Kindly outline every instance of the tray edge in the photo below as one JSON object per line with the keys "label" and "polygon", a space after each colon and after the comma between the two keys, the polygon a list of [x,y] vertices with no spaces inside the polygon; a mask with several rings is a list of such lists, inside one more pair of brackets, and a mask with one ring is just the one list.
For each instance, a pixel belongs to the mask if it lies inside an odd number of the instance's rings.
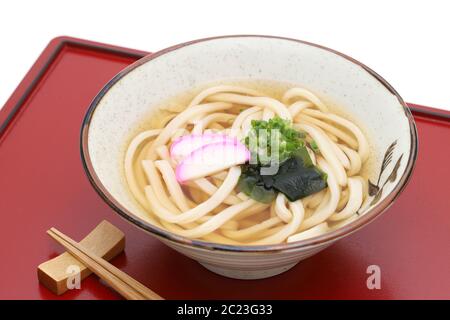
{"label": "tray edge", "polygon": [[42,52],[8,99],[0,111],[0,139],[2,139],[6,131],[22,108],[22,107],[38,85],[64,48],[68,46],[89,50],[112,54],[132,58],[139,59],[149,54],[148,52],[111,45],[82,39],[65,36],[60,36],[51,40]]}
{"label": "tray edge", "polygon": [[[0,141],[16,116],[21,110],[24,104],[33,92],[51,66],[63,49],[67,46],[71,46],[88,50],[92,50],[132,58],[139,59],[150,53],[148,52],[97,42],[66,36],[59,36],[51,40],[19,84],[8,99],[3,107],[0,111]],[[413,114],[418,116],[427,117],[436,120],[450,122],[450,111],[428,107],[411,103],[407,103]]]}

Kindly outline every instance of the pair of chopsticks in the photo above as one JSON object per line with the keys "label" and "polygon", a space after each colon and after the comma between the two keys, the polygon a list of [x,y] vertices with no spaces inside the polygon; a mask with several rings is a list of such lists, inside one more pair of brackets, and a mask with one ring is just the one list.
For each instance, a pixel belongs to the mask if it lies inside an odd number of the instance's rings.
{"label": "pair of chopsticks", "polygon": [[105,260],[91,252],[75,241],[61,232],[54,228],[52,228],[46,232],[55,240],[59,243],[71,254],[98,276],[107,283],[115,290],[125,298],[129,300],[163,300],[163,298],[145,286],[128,275]]}

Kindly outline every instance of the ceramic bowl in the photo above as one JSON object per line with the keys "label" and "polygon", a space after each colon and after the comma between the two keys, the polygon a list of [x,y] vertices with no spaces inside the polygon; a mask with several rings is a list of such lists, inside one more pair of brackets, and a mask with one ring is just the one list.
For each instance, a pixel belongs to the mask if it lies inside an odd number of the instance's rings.
{"label": "ceramic bowl", "polygon": [[[179,252],[196,260],[211,271],[229,277],[243,279],[265,278],[286,271],[303,259],[311,256],[371,222],[391,205],[398,196],[411,176],[417,153],[417,133],[411,112],[396,91],[382,78],[368,67],[345,55],[324,47],[298,40],[267,36],[224,36],[193,41],[177,45],[147,56],[128,67],[113,78],[101,91],[93,101],[84,120],[81,135],[81,153],[86,172],[92,184],[103,199],[125,219]],[[371,143],[372,153],[371,160],[373,169],[369,179],[373,183],[371,204],[360,214],[358,219],[336,230],[317,237],[286,244],[255,246],[233,246],[188,239],[154,226],[150,217],[134,200],[128,189],[122,165],[127,144],[142,120],[158,112],[160,103],[168,98],[206,84],[237,80],[267,80],[304,86],[314,92],[326,103],[343,107],[350,116],[362,126]],[[381,165],[387,154],[391,160],[387,166]]]}

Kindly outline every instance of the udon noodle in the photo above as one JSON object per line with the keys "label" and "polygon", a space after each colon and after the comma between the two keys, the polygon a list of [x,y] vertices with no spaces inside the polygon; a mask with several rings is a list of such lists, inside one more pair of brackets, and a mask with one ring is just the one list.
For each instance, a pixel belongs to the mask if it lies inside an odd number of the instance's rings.
{"label": "udon noodle", "polygon": [[[367,184],[361,173],[364,165],[369,156],[369,144],[361,129],[353,122],[332,112],[315,94],[303,88],[292,88],[285,91],[280,100],[243,86],[218,85],[199,92],[182,111],[170,113],[162,120],[161,129],[152,129],[141,132],[133,138],[126,152],[124,169],[129,189],[137,201],[151,216],[154,224],[171,232],[188,238],[233,245],[263,245],[297,241],[320,235],[340,227],[356,219],[360,208],[367,197]],[[290,201],[280,192],[271,203],[258,202],[236,189],[241,173],[241,167],[237,165],[209,176],[179,183],[175,174],[176,162],[170,157],[170,146],[175,139],[188,134],[223,133],[242,139],[249,130],[253,120],[267,120],[277,116],[290,122],[294,129],[304,132],[308,141],[314,140],[318,149],[316,153],[307,148],[312,160],[326,175],[326,188],[296,201]]]}

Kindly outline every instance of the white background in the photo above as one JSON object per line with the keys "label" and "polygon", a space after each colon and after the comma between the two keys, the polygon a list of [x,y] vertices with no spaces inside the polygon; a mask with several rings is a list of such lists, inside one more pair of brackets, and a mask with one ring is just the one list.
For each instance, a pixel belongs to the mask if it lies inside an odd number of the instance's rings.
{"label": "white background", "polygon": [[397,89],[406,101],[450,110],[450,85],[448,78],[450,71],[450,9],[448,1],[324,1],[320,0],[298,1],[273,0],[269,1],[222,0],[152,1],[102,1],[98,0],[58,1],[43,0],[35,1],[0,1],[0,109],[48,42],[56,36],[66,35],[149,51],[155,51],[180,42],[203,37],[228,34],[259,34],[276,35],[301,39],[327,46],[347,54],[366,64],[380,74]]}

